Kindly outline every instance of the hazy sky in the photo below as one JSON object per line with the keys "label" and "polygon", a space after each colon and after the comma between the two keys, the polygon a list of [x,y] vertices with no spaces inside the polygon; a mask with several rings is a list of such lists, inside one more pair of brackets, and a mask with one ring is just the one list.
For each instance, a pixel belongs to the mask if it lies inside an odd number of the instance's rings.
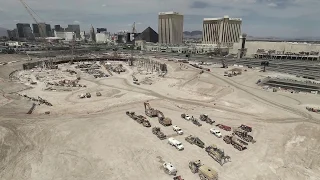
{"label": "hazy sky", "polygon": [[[219,17],[226,15],[243,18],[243,22],[242,31],[254,36],[272,36],[283,37],[320,36],[320,9],[320,0],[198,0],[200,1],[192,0],[24,0],[37,14],[39,21],[53,24],[60,24],[64,26],[68,24],[76,23],[80,24],[82,30],[88,30],[91,23],[95,27],[104,27],[113,32],[120,30],[130,30],[130,25],[136,22],[136,27],[140,32],[149,26],[157,31],[157,18],[158,12],[169,11],[176,11],[184,14],[184,30],[202,30],[202,18]],[[0,27],[10,28],[14,28],[16,23],[21,22],[34,23],[33,19],[29,16],[19,0],[0,0]]]}

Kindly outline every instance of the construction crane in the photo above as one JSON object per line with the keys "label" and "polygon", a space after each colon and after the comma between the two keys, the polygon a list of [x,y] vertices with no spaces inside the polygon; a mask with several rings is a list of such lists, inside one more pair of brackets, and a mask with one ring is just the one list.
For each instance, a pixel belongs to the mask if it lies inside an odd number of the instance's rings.
{"label": "construction crane", "polygon": [[40,31],[41,31],[40,35],[41,37],[41,35],[44,36],[45,32],[43,28],[42,28],[37,20],[33,14],[34,13],[36,14],[23,0],[19,0],[22,4],[28,13],[33,19],[38,26]]}

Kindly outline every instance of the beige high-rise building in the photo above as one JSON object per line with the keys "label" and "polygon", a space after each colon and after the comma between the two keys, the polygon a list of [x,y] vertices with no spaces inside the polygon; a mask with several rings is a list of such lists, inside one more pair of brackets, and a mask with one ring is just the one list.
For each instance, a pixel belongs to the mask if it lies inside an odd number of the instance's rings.
{"label": "beige high-rise building", "polygon": [[158,25],[158,29],[159,43],[162,44],[181,44],[183,40],[183,15],[180,14],[176,12],[161,12],[160,14],[159,12]]}
{"label": "beige high-rise building", "polygon": [[222,17],[224,18],[204,18],[203,23],[203,38],[202,40],[203,44],[216,44],[222,46],[232,46],[234,42],[235,43],[239,42],[241,33],[242,18],[230,18],[227,16]]}

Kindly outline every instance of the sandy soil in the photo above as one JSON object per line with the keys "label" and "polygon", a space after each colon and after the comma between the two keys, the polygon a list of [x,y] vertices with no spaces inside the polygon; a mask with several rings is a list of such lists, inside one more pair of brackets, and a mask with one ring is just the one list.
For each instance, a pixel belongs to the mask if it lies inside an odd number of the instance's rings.
{"label": "sandy soil", "polygon": [[[280,91],[276,93],[264,90],[254,83],[261,77],[276,74],[271,72],[263,73],[257,70],[249,69],[241,75],[231,78],[223,76],[225,69],[209,66],[212,70],[199,75],[199,71],[188,65],[181,67],[179,63],[167,62],[169,73],[164,77],[159,77],[157,73],[152,73],[125,65],[127,72],[104,78],[95,78],[88,74],[82,74],[79,83],[88,86],[66,91],[44,91],[46,81],[76,77],[61,71],[47,71],[19,72],[20,82],[12,82],[8,80],[8,73],[20,68],[19,62],[0,67],[0,139],[0,180],[86,180],[90,179],[101,180],[143,179],[165,180],[174,178],[162,172],[161,165],[164,161],[171,162],[178,168],[178,174],[187,180],[200,179],[196,174],[192,174],[188,167],[188,160],[199,160],[218,171],[220,180],[268,180],[272,179],[293,180],[320,180],[320,115],[306,111],[305,106],[319,104],[320,100],[319,96],[305,93],[296,94]],[[180,152],[167,144],[167,140],[161,141],[147,128],[135,122],[126,115],[124,111],[134,111],[138,114],[144,114],[143,101],[150,101],[151,106],[162,111],[166,117],[170,117],[174,124],[182,128],[185,134],[181,136],[176,135],[171,127],[165,127],[159,124],[156,118],[149,118],[152,126],[159,126],[165,134],[174,137],[183,143],[186,149]],[[248,145],[248,149],[240,152],[208,132],[217,123],[225,124],[235,128],[243,123],[253,127],[252,135],[257,142]],[[185,141],[187,135],[196,135],[208,145],[214,144],[223,149],[231,158],[231,162],[221,166],[216,162],[202,149]],[[180,113],[187,113],[198,118],[200,114],[206,113],[217,122],[213,125],[204,124],[200,128],[181,118]],[[39,96],[51,102],[54,106],[37,105],[33,115],[26,114],[33,102],[16,94],[18,93],[34,97]],[[35,76],[40,73],[44,73],[46,78],[38,81],[37,85],[31,85],[26,79],[30,78],[35,81]],[[91,98],[79,99],[79,95],[88,92],[92,94]],[[132,73],[140,82],[145,81],[140,85],[133,84]],[[94,95],[98,90],[103,96]],[[23,61],[23,57],[11,57]],[[231,132],[221,131],[224,136]],[[62,66],[61,68],[73,68],[73,66]],[[44,115],[45,111],[50,111],[50,115]]]}

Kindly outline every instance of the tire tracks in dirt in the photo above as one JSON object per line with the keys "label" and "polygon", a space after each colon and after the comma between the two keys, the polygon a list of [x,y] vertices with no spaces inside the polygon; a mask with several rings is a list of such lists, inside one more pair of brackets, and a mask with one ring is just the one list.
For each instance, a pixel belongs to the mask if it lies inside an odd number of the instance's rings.
{"label": "tire tracks in dirt", "polygon": [[212,73],[208,73],[208,74],[229,84],[229,85],[233,86],[246,93],[254,97],[263,101],[272,106],[280,108],[284,110],[293,114],[295,114],[302,117],[309,122],[319,124],[320,122],[319,120],[313,118],[313,116],[305,112],[302,112],[301,110],[290,107],[273,101],[267,99],[257,95],[242,87],[240,86],[243,86],[231,80],[227,80]]}

